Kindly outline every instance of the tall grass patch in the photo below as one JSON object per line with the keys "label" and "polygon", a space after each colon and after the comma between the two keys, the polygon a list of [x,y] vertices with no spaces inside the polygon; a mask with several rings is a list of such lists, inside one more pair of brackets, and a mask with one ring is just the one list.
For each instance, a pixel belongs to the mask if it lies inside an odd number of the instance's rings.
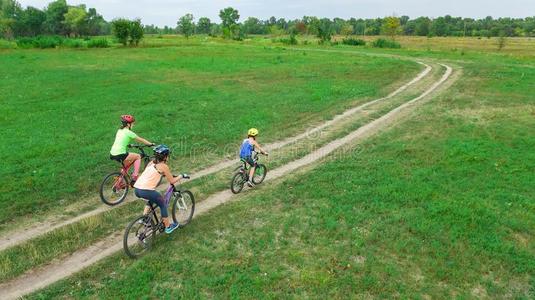
{"label": "tall grass patch", "polygon": [[92,39],[87,42],[87,47],[90,48],[106,48],[110,47],[110,43],[109,43],[108,39],[104,38],[95,38],[97,39]]}
{"label": "tall grass patch", "polygon": [[401,48],[401,44],[393,40],[386,39],[382,38],[379,38],[372,42],[372,47],[377,48],[382,48],[399,49]]}
{"label": "tall grass patch", "polygon": [[344,38],[342,41],[342,44],[346,45],[355,46],[365,46],[367,42],[361,39],[349,37],[348,38]]}

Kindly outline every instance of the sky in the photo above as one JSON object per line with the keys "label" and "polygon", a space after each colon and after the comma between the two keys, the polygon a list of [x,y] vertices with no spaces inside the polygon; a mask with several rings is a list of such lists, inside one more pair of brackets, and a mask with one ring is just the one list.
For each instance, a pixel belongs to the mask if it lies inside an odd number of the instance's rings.
{"label": "sky", "polygon": [[[416,0],[275,0],[134,0],[67,0],[68,4],[73,5],[84,3],[88,7],[94,7],[107,21],[118,17],[135,18],[141,18],[144,24],[166,25],[174,27],[179,17],[187,13],[192,13],[196,19],[205,16],[219,23],[218,13],[220,9],[231,6],[239,10],[241,22],[250,16],[266,19],[272,16],[289,19],[300,18],[305,15],[332,18],[337,17],[346,18],[372,18],[393,15],[401,16],[406,14],[412,18],[422,16],[435,17],[449,14],[453,16],[483,18],[487,16],[500,17],[522,17],[535,16],[535,0],[450,0],[444,1]],[[30,5],[39,8],[44,8],[50,0],[19,0],[22,6]]]}

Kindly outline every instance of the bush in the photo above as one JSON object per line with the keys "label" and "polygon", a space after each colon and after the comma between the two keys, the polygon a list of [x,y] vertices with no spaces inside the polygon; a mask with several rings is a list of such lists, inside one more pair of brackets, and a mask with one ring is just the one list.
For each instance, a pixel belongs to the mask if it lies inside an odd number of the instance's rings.
{"label": "bush", "polygon": [[83,40],[75,39],[67,39],[63,41],[63,46],[71,48],[81,48],[85,47],[85,42],[84,44]]}
{"label": "bush", "polygon": [[61,46],[63,42],[62,38],[58,36],[40,36],[35,39],[37,48],[45,49],[48,48],[55,48]]}
{"label": "bush", "polygon": [[278,42],[282,43],[286,45],[296,45],[298,44],[298,40],[296,39],[295,35],[291,34],[288,38],[282,38],[278,39]]}
{"label": "bush", "polygon": [[17,47],[16,43],[14,42],[2,39],[0,39],[0,49],[13,49]]}
{"label": "bush", "polygon": [[398,42],[391,40],[384,39],[380,38],[380,39],[375,40],[372,44],[373,47],[378,48],[388,48],[397,49],[401,48],[401,46]]}
{"label": "bush", "polygon": [[106,48],[110,47],[108,40],[105,38],[99,38],[95,39],[91,39],[87,44],[88,48]]}
{"label": "bush", "polygon": [[25,37],[17,39],[17,47],[26,49],[30,48],[39,48],[43,49],[48,48],[55,48],[63,44],[63,39],[58,36],[40,36],[36,37]]}
{"label": "bush", "polygon": [[130,35],[131,21],[124,19],[117,19],[113,21],[112,22],[112,28],[114,35],[119,42],[126,46]]}
{"label": "bush", "polygon": [[366,42],[364,40],[355,38],[346,38],[342,40],[342,44],[346,45],[357,46],[365,46],[366,44]]}
{"label": "bush", "polygon": [[140,19],[135,19],[137,20],[131,21],[129,35],[130,33],[130,45],[133,45],[138,46],[139,42],[143,39],[144,35],[144,29]]}
{"label": "bush", "polygon": [[17,38],[16,45],[17,43],[17,47],[25,49],[32,48],[34,47],[35,39],[33,38],[27,37],[23,37],[18,39]]}

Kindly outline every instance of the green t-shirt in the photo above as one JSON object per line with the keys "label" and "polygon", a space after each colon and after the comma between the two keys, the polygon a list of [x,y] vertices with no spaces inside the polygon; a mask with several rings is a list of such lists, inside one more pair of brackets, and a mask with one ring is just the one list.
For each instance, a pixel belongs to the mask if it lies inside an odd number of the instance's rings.
{"label": "green t-shirt", "polygon": [[123,154],[127,152],[127,147],[131,142],[131,141],[137,137],[137,135],[133,132],[127,128],[122,128],[124,129],[119,129],[116,134],[115,141],[110,151],[111,156],[112,155],[118,155]]}

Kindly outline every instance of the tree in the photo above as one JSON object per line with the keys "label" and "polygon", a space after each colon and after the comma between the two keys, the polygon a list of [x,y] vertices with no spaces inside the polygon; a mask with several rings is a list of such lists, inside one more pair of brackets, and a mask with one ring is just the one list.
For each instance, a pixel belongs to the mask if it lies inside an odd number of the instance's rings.
{"label": "tree", "polygon": [[332,21],[328,18],[324,18],[320,20],[319,21],[317,29],[317,36],[320,40],[321,43],[323,43],[331,40],[333,31]]}
{"label": "tree", "polygon": [[401,26],[405,26],[408,22],[410,19],[410,17],[405,15],[401,17],[400,20]]}
{"label": "tree", "polygon": [[67,12],[64,16],[64,20],[63,23],[65,27],[69,33],[75,36],[79,36],[82,31],[86,21],[87,14],[84,4],[76,7],[69,7]]}
{"label": "tree", "polygon": [[382,26],[382,30],[384,34],[390,36],[395,41],[395,37],[398,33],[401,26],[401,23],[399,18],[394,16],[389,17],[385,18],[384,22]]}
{"label": "tree", "polygon": [[211,32],[211,30],[212,24],[210,19],[206,17],[202,17],[200,18],[199,19],[196,28],[196,32],[202,34],[210,34]]}
{"label": "tree", "polygon": [[132,45],[138,46],[139,43],[142,39],[144,35],[144,29],[140,19],[135,19],[134,21],[130,21],[130,26],[129,30],[130,40],[129,39],[130,45]]}
{"label": "tree", "polygon": [[345,24],[341,29],[340,33],[343,35],[348,36],[353,34],[354,32],[354,27],[350,24]]}
{"label": "tree", "polygon": [[23,11],[20,5],[17,1],[13,0],[0,0],[0,33],[4,38],[10,39],[14,37],[16,32],[17,22],[20,18]]}
{"label": "tree", "polygon": [[41,34],[43,28],[43,24],[46,18],[46,16],[44,12],[36,8],[29,6],[22,13],[19,19],[18,35],[35,36]]}
{"label": "tree", "polygon": [[432,21],[430,30],[431,34],[437,36],[448,36],[449,34],[449,30],[448,25],[445,18],[444,17],[440,17]]}
{"label": "tree", "polygon": [[304,35],[302,34],[306,34],[307,30],[307,26],[304,22],[300,21],[295,24],[295,28],[298,33]]}
{"label": "tree", "polygon": [[281,18],[276,21],[276,26],[281,29],[286,30],[288,29],[288,22],[283,18]]}
{"label": "tree", "polygon": [[97,35],[106,34],[108,30],[108,24],[100,14],[98,14],[95,8],[91,8],[88,10],[87,17],[87,23],[86,34],[91,35]]}
{"label": "tree", "polygon": [[228,7],[220,11],[219,15],[223,23],[221,24],[224,37],[227,38],[237,39],[241,39],[243,33],[237,23],[240,17],[238,11],[232,7]]}
{"label": "tree", "polygon": [[48,4],[47,8],[45,10],[46,18],[44,26],[45,31],[50,34],[65,34],[65,27],[63,23],[65,19],[64,20],[64,15],[68,12],[68,8],[66,0],[57,0]]}
{"label": "tree", "polygon": [[187,38],[188,38],[193,34],[195,30],[195,26],[193,21],[194,19],[193,15],[189,13],[181,17],[177,23],[178,27],[178,31],[182,34]]}
{"label": "tree", "polygon": [[246,35],[247,34],[265,34],[267,30],[266,29],[263,23],[258,19],[253,17],[249,17],[243,24],[243,29]]}
{"label": "tree", "polygon": [[425,17],[421,17],[413,21],[416,23],[415,30],[415,34],[419,36],[428,36],[430,33],[431,21],[429,18]]}
{"label": "tree", "polygon": [[347,23],[344,19],[338,18],[334,18],[332,24],[332,29],[334,33],[339,34],[342,32],[343,27],[347,25]]}
{"label": "tree", "polygon": [[235,9],[231,7],[228,7],[220,11],[219,16],[220,17],[222,21],[222,26],[225,28],[229,28],[229,30],[231,26],[236,24],[239,19],[239,12]]}
{"label": "tree", "polygon": [[313,35],[318,35],[318,29],[320,25],[320,20],[316,17],[305,16],[303,17],[303,21],[307,26],[307,33]]}
{"label": "tree", "polygon": [[127,45],[128,39],[130,35],[131,22],[129,20],[125,19],[117,19],[113,21],[112,22],[112,29],[113,33],[117,40],[125,46]]}

